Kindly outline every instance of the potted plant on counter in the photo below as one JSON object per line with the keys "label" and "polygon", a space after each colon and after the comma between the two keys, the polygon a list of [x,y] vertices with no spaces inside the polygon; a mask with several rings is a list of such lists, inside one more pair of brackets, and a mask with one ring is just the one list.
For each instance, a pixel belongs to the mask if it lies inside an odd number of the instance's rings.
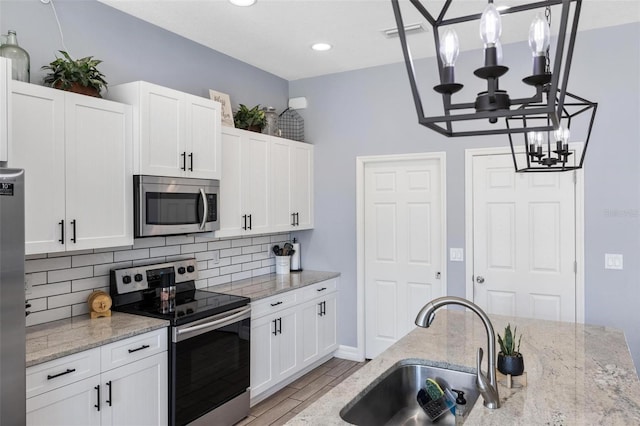
{"label": "potted plant on counter", "polygon": [[261,132],[266,123],[266,119],[265,112],[260,109],[260,105],[257,105],[250,109],[241,103],[238,109],[234,115],[234,123],[237,128],[244,129],[256,132]]}
{"label": "potted plant on counter", "polygon": [[101,97],[100,93],[103,87],[106,88],[108,84],[105,80],[103,74],[96,68],[102,61],[94,59],[91,56],[75,60],[65,51],[58,51],[64,56],[61,58],[56,57],[56,59],[48,65],[42,67],[41,70],[48,70],[49,72],[44,78],[44,84],[58,89],[70,91],[96,97]]}
{"label": "potted plant on counter", "polygon": [[504,340],[498,333],[498,342],[500,346],[500,351],[498,355],[497,367],[500,372],[506,375],[517,376],[522,375],[524,371],[524,363],[522,354],[520,352],[520,346],[522,335],[518,338],[517,347],[516,344],[516,335],[517,327],[515,327],[512,334],[510,324],[508,324],[504,332]]}

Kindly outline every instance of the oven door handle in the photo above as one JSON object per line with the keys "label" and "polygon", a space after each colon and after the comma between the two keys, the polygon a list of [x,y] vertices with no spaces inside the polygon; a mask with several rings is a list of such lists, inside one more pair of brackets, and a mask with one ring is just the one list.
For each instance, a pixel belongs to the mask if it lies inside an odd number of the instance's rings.
{"label": "oven door handle", "polygon": [[241,319],[245,319],[250,317],[251,307],[241,308],[241,310],[230,315],[227,315],[222,318],[212,321],[185,328],[175,329],[174,336],[174,342],[186,339],[181,336],[190,333],[199,332],[199,334],[217,329],[234,323]]}
{"label": "oven door handle", "polygon": [[203,204],[204,209],[202,222],[201,223],[199,227],[199,229],[204,230],[207,222],[208,214],[208,207],[207,198],[205,192],[203,188],[199,189]]}

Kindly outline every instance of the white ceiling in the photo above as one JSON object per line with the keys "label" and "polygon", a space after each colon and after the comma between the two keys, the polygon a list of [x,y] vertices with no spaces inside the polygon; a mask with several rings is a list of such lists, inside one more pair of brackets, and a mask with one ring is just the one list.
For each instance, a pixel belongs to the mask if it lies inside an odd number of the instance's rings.
{"label": "white ceiling", "polygon": [[[98,0],[110,6],[288,80],[292,80],[402,61],[399,38],[386,38],[381,31],[396,26],[390,0],[258,0],[253,7],[235,7],[225,0]],[[584,0],[580,20],[581,30],[640,21],[640,0]],[[527,39],[529,18],[521,13],[510,15],[512,21],[503,20],[503,44]],[[453,0],[449,16],[458,16],[482,12],[487,0]],[[481,48],[476,21],[459,36],[462,50]],[[414,57],[433,55],[433,40],[423,34],[410,36],[414,40],[420,40],[421,49],[412,51]],[[403,0],[404,24],[421,23],[430,31],[429,24]],[[310,49],[311,44],[321,41],[331,43],[335,48],[326,52],[316,52]],[[430,12],[436,16],[444,0],[423,0]],[[527,3],[521,0],[495,0],[496,5],[509,5]],[[559,16],[555,11],[551,21],[557,23]],[[515,20],[520,15],[525,21]]]}

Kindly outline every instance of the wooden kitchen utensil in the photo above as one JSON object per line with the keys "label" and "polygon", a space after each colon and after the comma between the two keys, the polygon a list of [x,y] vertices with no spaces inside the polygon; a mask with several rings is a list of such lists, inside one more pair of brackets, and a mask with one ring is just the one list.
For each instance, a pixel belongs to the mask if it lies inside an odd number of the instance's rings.
{"label": "wooden kitchen utensil", "polygon": [[108,293],[98,290],[91,293],[88,299],[88,303],[90,311],[90,318],[93,319],[100,317],[111,317],[111,312],[112,300]]}

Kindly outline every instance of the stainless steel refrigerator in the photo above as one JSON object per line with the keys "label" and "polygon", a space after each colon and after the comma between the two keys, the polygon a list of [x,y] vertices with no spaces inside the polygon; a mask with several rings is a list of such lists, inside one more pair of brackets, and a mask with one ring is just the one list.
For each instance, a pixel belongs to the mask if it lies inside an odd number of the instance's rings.
{"label": "stainless steel refrigerator", "polygon": [[24,171],[20,169],[0,169],[0,425],[24,425],[26,417],[25,341],[25,268],[24,199]]}

